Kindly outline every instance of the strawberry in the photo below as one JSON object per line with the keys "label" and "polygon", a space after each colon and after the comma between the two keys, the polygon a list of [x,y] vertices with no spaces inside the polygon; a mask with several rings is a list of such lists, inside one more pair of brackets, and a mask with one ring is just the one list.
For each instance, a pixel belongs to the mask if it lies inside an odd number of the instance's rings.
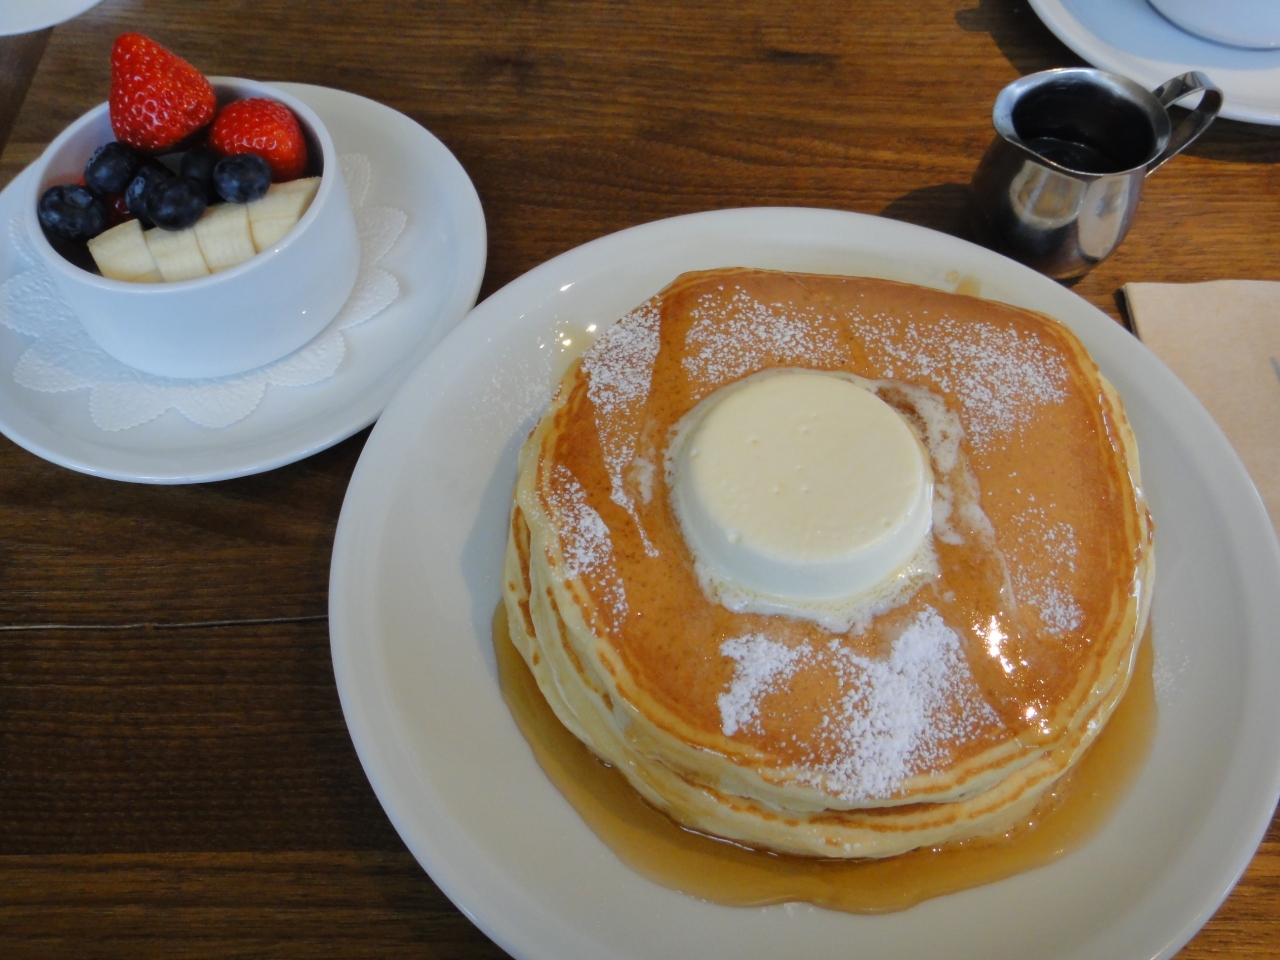
{"label": "strawberry", "polygon": [[274,182],[281,182],[298,178],[307,171],[307,147],[299,123],[290,110],[278,102],[262,98],[253,98],[230,103],[218,113],[209,135],[210,146],[226,155],[250,153],[260,156],[270,165]]}
{"label": "strawberry", "polygon": [[216,98],[211,83],[189,63],[148,38],[137,33],[127,33],[116,38],[111,57],[110,119],[116,138],[141,150],[156,151],[175,145],[210,122],[216,111]]}

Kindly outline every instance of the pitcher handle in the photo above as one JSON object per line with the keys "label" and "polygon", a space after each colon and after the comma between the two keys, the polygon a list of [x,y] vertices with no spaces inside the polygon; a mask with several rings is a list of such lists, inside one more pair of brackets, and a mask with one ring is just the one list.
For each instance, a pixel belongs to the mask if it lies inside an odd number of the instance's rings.
{"label": "pitcher handle", "polygon": [[1146,167],[1146,175],[1149,175],[1196,140],[1210,125],[1217,116],[1223,101],[1222,92],[1201,71],[1191,71],[1168,80],[1152,93],[1166,109],[1178,100],[1198,91],[1204,92],[1195,110],[1172,132],[1166,148]]}

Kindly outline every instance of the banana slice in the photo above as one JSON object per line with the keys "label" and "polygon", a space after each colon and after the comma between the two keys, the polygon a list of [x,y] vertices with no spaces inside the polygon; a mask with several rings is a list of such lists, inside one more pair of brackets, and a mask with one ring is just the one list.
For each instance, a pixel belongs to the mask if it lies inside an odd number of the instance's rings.
{"label": "banana slice", "polygon": [[169,231],[156,227],[144,233],[147,245],[164,281],[173,282],[209,275],[210,271],[202,254],[193,228],[176,231]]}
{"label": "banana slice", "polygon": [[271,185],[266,195],[247,205],[253,242],[258,253],[267,250],[285,236],[306,212],[315,196],[320,183],[320,177],[311,177]]}
{"label": "banana slice", "polygon": [[102,276],[112,279],[144,283],[153,283],[162,281],[162,276],[150,251],[139,222],[135,220],[128,220],[89,240],[88,248]]}
{"label": "banana slice", "polygon": [[216,273],[241,263],[256,255],[256,251],[251,234],[247,205],[228,203],[210,207],[193,228],[200,251],[210,272]]}
{"label": "banana slice", "polygon": [[209,275],[242,263],[280,241],[306,213],[320,186],[319,176],[271,185],[266,195],[250,204],[222,204],[210,207],[194,227],[175,232],[156,228],[143,232],[137,220],[129,220],[88,241],[89,249],[103,276],[133,282],[171,282]]}

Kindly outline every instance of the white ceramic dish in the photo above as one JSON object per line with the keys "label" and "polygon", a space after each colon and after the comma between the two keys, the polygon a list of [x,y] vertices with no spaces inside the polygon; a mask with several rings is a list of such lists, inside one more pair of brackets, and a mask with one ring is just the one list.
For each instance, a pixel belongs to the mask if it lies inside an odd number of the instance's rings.
{"label": "white ceramic dish", "polygon": [[131,283],[104,277],[75,266],[52,247],[39,223],[36,206],[47,188],[76,181],[96,148],[115,139],[106,101],[80,117],[48,146],[24,180],[27,233],[67,304],[80,319],[87,333],[105,352],[121,362],[155,376],[197,379],[225,377],[255,369],[292,353],[314,338],[338,314],[354,288],[360,260],[360,242],[333,140],[322,120],[302,101],[271,85],[237,78],[210,77],[221,107],[237,99],[264,98],[281,103],[296,115],[313,159],[324,169],[319,189],[301,220],[272,247],[235,266],[215,274],[179,282]]}
{"label": "white ceramic dish", "polygon": [[6,0],[0,6],[0,36],[21,34],[38,30],[64,22],[97,5],[103,0]]}
{"label": "white ceramic dish", "polygon": [[1162,0],[1149,0],[1150,4],[1165,17],[1184,30],[1216,42],[1251,49],[1266,49],[1280,47],[1280,6],[1271,0]]}
{"label": "white ceramic dish", "polygon": [[[712,960],[947,957],[951,960],[1168,958],[1209,918],[1253,854],[1280,792],[1280,644],[1280,553],[1259,499],[1222,434],[1182,384],[1130,334],[1062,286],[984,249],[913,225],[848,213],[778,208],[720,211],[649,224],[592,242],[542,265],[486,300],[405,383],[367,442],[347,494],[336,537],[330,583],[332,657],[346,721],[370,782],[404,841],[442,889],[502,947],[523,960],[697,957]],[[1158,572],[1154,615],[1159,714],[1153,753],[1131,794],[1092,843],[1048,867],[887,916],[853,916],[797,905],[752,910],[716,907],[651,884],[617,861],[543,775],[500,698],[490,640],[517,450],[547,399],[557,362],[553,350],[569,329],[609,323],[687,269],[745,265],[890,277],[948,289],[968,277],[980,280],[982,295],[1050,312],[1077,330],[1128,404],[1157,528]]]}
{"label": "white ceramic dish", "polygon": [[[374,168],[370,203],[397,207],[409,215],[405,230],[380,265],[396,275],[401,296],[379,316],[346,332],[348,352],[336,375],[312,387],[269,389],[258,408],[246,419],[226,429],[211,430],[194,425],[175,411],[131,430],[107,434],[92,424],[83,393],[50,394],[34,392],[15,384],[10,373],[28,341],[0,326],[0,432],[37,455],[79,471],[117,479],[159,483],[201,482],[260,472],[306,457],[349,436],[375,420],[401,381],[473,305],[483,276],[487,245],[483,211],[469,177],[443,144],[416,123],[393,109],[352,94],[310,85],[275,84],[309,105],[326,122],[339,153],[365,152]],[[0,279],[17,271],[16,253],[6,241],[9,221],[21,210],[19,201],[28,169],[0,193]]]}
{"label": "white ceramic dish", "polygon": [[1092,65],[1125,75],[1151,89],[1177,75],[1192,69],[1203,70],[1225,94],[1221,117],[1265,124],[1280,124],[1280,50],[1248,50],[1219,44],[1186,32],[1164,18],[1145,0],[1030,0],[1030,5],[1042,21],[1064,43]]}

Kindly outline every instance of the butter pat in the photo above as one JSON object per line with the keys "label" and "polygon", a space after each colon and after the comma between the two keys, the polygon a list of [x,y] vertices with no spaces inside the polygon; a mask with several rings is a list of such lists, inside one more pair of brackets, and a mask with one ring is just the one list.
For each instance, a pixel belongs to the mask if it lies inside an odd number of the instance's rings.
{"label": "butter pat", "polygon": [[807,602],[826,603],[873,592],[890,581],[918,555],[930,529],[932,514],[932,473],[925,450],[902,416],[868,389],[845,375],[798,369],[783,369],[752,377],[719,391],[696,409],[682,435],[675,440],[670,468],[673,506],[696,562],[711,571],[712,579],[776,601],[798,600],[800,616]]}

